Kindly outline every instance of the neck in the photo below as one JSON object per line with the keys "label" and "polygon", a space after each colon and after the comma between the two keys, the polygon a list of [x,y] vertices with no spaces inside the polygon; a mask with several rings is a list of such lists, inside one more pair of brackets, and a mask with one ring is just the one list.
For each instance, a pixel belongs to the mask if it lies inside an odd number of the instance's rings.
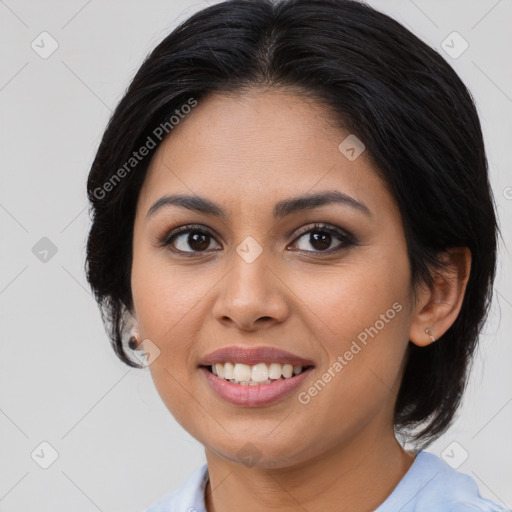
{"label": "neck", "polygon": [[414,456],[404,450],[391,432],[391,436],[373,435],[371,441],[367,439],[352,440],[348,446],[339,446],[312,459],[292,466],[276,468],[248,467],[221,457],[207,449],[206,454],[210,479],[205,490],[205,500],[207,512],[233,512],[243,507],[253,512],[265,512],[270,509],[280,512],[293,512],[302,509],[312,512],[331,510],[334,503],[338,512],[373,511],[388,497],[413,463]]}

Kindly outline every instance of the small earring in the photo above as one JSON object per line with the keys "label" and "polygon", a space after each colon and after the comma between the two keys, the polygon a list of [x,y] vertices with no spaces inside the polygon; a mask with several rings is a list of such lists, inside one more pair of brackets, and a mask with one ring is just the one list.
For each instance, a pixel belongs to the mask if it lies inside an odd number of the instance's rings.
{"label": "small earring", "polygon": [[427,333],[430,338],[431,342],[435,342],[436,340],[434,336],[433,336],[430,328],[426,328],[428,329],[425,329],[426,334]]}
{"label": "small earring", "polygon": [[135,350],[137,346],[137,340],[135,335],[132,335],[129,340],[128,343],[128,345],[131,350]]}

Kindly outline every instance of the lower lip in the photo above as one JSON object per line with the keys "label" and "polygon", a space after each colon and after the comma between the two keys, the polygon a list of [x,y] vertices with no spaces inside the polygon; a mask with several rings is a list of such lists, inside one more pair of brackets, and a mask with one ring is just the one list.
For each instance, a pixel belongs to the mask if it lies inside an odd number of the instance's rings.
{"label": "lower lip", "polygon": [[209,384],[220,397],[229,402],[236,405],[255,407],[272,403],[277,401],[285,397],[298,387],[310,374],[312,367],[305,370],[300,374],[287,379],[278,379],[270,384],[248,385],[235,384],[216,376],[205,367],[200,367],[200,369],[205,376]]}

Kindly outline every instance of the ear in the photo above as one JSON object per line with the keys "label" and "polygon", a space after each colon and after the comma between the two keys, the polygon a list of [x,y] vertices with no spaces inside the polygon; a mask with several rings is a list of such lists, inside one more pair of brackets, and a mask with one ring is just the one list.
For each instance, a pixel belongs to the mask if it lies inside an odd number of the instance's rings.
{"label": "ear", "polygon": [[432,270],[432,275],[434,282],[431,288],[424,285],[418,293],[417,299],[413,310],[409,336],[410,341],[418,346],[426,346],[433,342],[425,329],[430,329],[430,334],[437,340],[449,329],[456,319],[460,311],[464,297],[471,267],[471,253],[468,247],[449,248],[438,257],[445,263],[444,268]]}

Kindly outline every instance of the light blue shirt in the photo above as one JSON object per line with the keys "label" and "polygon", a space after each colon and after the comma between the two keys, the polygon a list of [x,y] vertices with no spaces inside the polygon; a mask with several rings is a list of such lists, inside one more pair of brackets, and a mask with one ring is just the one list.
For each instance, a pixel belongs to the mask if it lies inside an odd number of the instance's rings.
{"label": "light blue shirt", "polygon": [[[415,460],[408,471],[388,497],[374,512],[512,512],[512,509],[505,508],[480,496],[478,486],[472,477],[452,469],[444,460],[433,454],[422,450],[417,453]],[[143,512],[206,512],[204,497],[204,490],[209,477],[207,466],[206,463],[192,472],[177,490],[167,495]]]}

